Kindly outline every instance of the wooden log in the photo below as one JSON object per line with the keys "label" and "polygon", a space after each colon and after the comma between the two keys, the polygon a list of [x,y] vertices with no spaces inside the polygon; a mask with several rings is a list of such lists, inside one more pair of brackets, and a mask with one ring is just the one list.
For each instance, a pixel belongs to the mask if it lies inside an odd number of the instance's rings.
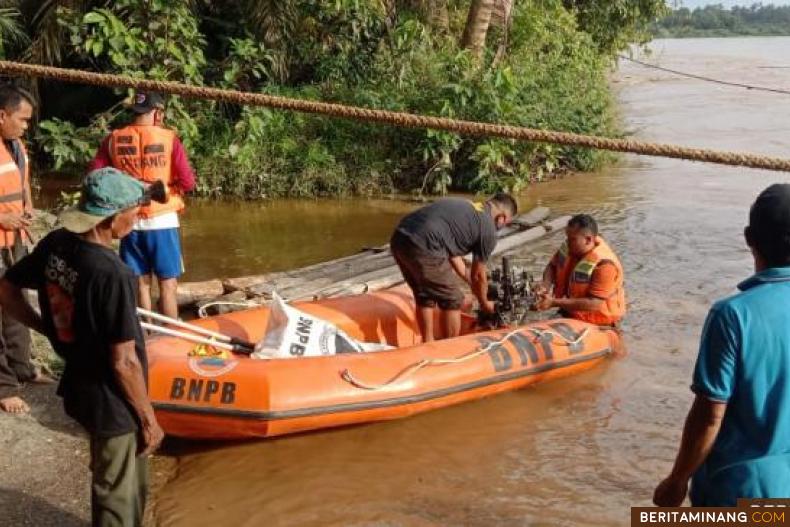
{"label": "wooden log", "polygon": [[201,310],[208,315],[214,315],[223,314],[244,309],[249,309],[253,303],[247,300],[247,295],[242,291],[237,291],[211,299],[199,300],[196,305],[200,313]]}
{"label": "wooden log", "polygon": [[315,290],[308,288],[303,288],[303,290],[293,292],[291,298],[296,299],[316,299],[340,296],[344,294],[350,294],[354,291],[364,292],[371,289],[371,283],[378,283],[382,280],[388,282],[392,282],[395,277],[398,282],[403,280],[399,268],[393,264],[389,266],[362,274],[340,281],[334,281],[319,289]]}
{"label": "wooden log", "polygon": [[[383,289],[396,285],[404,281],[397,264],[389,267],[334,284],[313,294],[313,298],[322,298],[356,294]],[[499,241],[493,255],[500,255],[520,247],[527,243],[554,233],[562,231],[570,218],[570,216],[562,216],[547,223],[507,237]],[[298,299],[308,298],[309,289],[294,292]]]}
{"label": "wooden log", "polygon": [[254,296],[256,292],[255,287],[263,283],[274,283],[281,287],[287,287],[295,280],[307,280],[324,275],[334,269],[353,269],[355,265],[361,265],[361,262],[369,262],[378,259],[386,259],[388,252],[388,245],[366,248],[362,252],[335,259],[314,264],[294,270],[224,279],[222,281],[227,293],[243,289]]}
{"label": "wooden log", "polygon": [[[264,286],[264,290],[272,288],[281,289],[293,286],[295,279],[308,281],[330,276],[343,280],[343,272],[348,276],[364,273],[376,268],[391,265],[392,261],[388,257],[388,243],[380,246],[364,248],[362,252],[335,259],[310,265],[295,270],[224,279],[223,283],[226,293],[243,289],[249,296],[257,296],[261,294],[259,288],[264,282],[273,286]],[[546,207],[536,207],[528,212],[517,216],[514,220],[515,227],[502,229],[497,233],[498,238],[502,238],[536,224],[548,217],[550,210]]]}
{"label": "wooden log", "polygon": [[566,225],[571,216],[562,216],[548,222],[544,225],[538,226],[516,234],[507,237],[498,243],[493,253],[494,256],[500,255],[518,248],[529,242],[553,233],[558,230],[561,231]]}
{"label": "wooden log", "polygon": [[[363,290],[371,284],[393,284],[402,281],[402,277],[389,252],[387,244],[371,248],[365,248],[362,252],[332,260],[321,262],[293,270],[227,279],[222,281],[223,293],[227,294],[236,291],[243,291],[247,298],[270,299],[274,289],[286,299],[310,299],[317,295],[321,297],[338,295],[340,291],[352,291]],[[546,218],[551,211],[546,207],[537,207],[526,213],[518,216],[514,219],[515,226],[499,230],[497,234],[499,241],[494,254],[498,255],[538,238],[546,234],[546,227],[533,227],[524,231],[525,226],[538,224]],[[567,220],[567,216],[559,219],[563,227]]]}
{"label": "wooden log", "polygon": [[178,306],[184,306],[191,305],[201,300],[216,298],[224,293],[223,283],[217,279],[200,282],[186,282],[178,284],[176,293]]}
{"label": "wooden log", "polygon": [[522,231],[536,226],[550,215],[550,209],[546,207],[536,207],[528,212],[515,217],[510,225],[499,230],[498,233],[498,237],[501,238],[508,236],[516,232]]}

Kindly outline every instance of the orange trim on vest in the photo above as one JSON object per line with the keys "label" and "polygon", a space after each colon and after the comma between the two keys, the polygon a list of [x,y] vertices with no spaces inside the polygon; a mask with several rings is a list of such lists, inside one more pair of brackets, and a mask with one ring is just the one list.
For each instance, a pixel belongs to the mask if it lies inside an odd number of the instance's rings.
{"label": "orange trim on vest", "polygon": [[626,303],[624,291],[624,275],[622,266],[619,259],[606,242],[599,235],[596,239],[596,247],[578,261],[568,255],[567,241],[557,252],[552,260],[555,270],[555,278],[554,297],[559,298],[588,298],[592,274],[597,266],[602,262],[610,262],[615,265],[617,271],[616,288],[614,293],[602,303],[601,308],[597,311],[568,311],[568,315],[572,318],[600,325],[610,325],[619,321],[624,315],[626,311]]}
{"label": "orange trim on vest", "polygon": [[[0,141],[0,213],[5,214],[9,213],[20,214],[24,213],[26,192],[29,187],[29,164],[27,160],[27,152],[22,142],[18,141],[22,154],[25,158],[25,173],[21,174],[19,167],[14,160],[13,156],[6,146],[5,141]],[[0,229],[0,247],[13,247],[18,231]],[[27,237],[22,230],[22,236]]]}
{"label": "orange trim on vest", "polygon": [[153,202],[149,205],[141,208],[140,217],[149,218],[169,212],[180,212],[185,206],[180,191],[170,183],[172,174],[172,160],[173,144],[176,136],[173,131],[155,125],[130,125],[124,128],[112,132],[109,144],[110,156],[114,167],[128,173],[143,182],[150,183],[160,180],[164,183],[168,192],[168,201],[163,204]]}

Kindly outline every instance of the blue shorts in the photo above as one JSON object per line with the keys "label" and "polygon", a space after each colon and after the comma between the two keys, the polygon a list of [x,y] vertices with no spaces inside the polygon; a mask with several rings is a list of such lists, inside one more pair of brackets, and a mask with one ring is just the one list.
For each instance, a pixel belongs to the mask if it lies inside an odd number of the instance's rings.
{"label": "blue shorts", "polygon": [[120,249],[120,257],[133,271],[138,276],[148,275],[152,273],[161,279],[177,278],[184,272],[183,268],[180,239],[178,228],[167,228],[169,229],[146,230],[135,230],[121,240]]}

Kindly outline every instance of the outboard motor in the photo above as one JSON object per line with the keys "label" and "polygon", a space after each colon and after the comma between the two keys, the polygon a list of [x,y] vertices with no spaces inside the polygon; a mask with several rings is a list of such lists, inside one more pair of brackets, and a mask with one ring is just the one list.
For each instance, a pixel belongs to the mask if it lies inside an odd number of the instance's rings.
{"label": "outboard motor", "polygon": [[493,314],[485,313],[479,310],[478,321],[482,327],[493,328],[519,325],[525,322],[527,314],[534,305],[537,299],[534,289],[532,275],[522,268],[513,267],[511,257],[502,257],[501,267],[491,270],[488,276],[488,299],[495,302],[496,309]]}

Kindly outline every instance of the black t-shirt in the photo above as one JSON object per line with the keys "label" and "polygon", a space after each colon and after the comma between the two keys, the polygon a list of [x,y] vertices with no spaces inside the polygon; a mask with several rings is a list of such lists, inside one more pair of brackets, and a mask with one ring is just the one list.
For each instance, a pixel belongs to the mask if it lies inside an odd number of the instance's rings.
{"label": "black t-shirt", "polygon": [[472,253],[476,259],[486,262],[497,244],[496,226],[486,206],[478,208],[468,200],[456,198],[444,198],[411,213],[404,217],[395,229],[406,235],[419,248],[431,254],[444,257],[462,256]]}
{"label": "black t-shirt", "polygon": [[93,434],[110,437],[136,431],[139,425],[135,412],[126,400],[117,381],[111,365],[111,345],[133,340],[147,383],[147,362],[142,331],[136,315],[135,277],[132,272],[111,249],[83,239],[61,228],[49,234],[37,245],[34,251],[8,270],[4,277],[19,287],[37,290],[45,329],[54,349],[65,361],[65,368],[58,390],[63,399],[66,412]]}

